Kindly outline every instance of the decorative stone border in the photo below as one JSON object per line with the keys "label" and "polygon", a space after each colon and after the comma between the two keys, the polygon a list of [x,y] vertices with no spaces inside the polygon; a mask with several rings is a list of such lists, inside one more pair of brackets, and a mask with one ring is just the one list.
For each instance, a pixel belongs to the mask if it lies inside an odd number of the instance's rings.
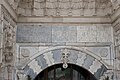
{"label": "decorative stone border", "polygon": [[23,66],[23,71],[24,69],[23,73],[26,75],[30,75],[32,78],[33,79],[42,71],[48,67],[53,65],[63,63],[61,59],[62,54],[61,50],[62,52],[62,49],[66,49],[69,50],[70,54],[70,56],[68,58],[69,62],[68,60],[68,63],[77,65],[84,68],[90,72],[99,80],[100,78],[104,73],[105,72],[107,71],[107,67],[108,67],[102,60],[101,62],[101,58],[93,54],[82,48],[66,46],[58,46],[60,47],[56,47],[48,49],[40,53],[42,55],[37,54],[35,55],[31,58],[30,59],[30,60],[27,65]]}

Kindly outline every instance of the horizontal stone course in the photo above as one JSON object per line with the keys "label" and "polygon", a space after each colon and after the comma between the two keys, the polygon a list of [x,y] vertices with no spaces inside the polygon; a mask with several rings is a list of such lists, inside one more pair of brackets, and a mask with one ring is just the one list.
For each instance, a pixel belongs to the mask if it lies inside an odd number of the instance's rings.
{"label": "horizontal stone course", "polygon": [[18,25],[17,32],[17,42],[24,42],[37,43],[35,42],[44,43],[57,43],[55,42],[60,43],[64,43],[68,42],[71,43],[88,42],[113,42],[112,37],[112,29],[110,25],[109,24],[107,25],[101,25],[97,24],[99,25],[90,25],[68,26],[61,26],[63,25],[56,26],[58,25],[54,26],[50,25],[51,26],[47,25],[48,26],[40,25]]}

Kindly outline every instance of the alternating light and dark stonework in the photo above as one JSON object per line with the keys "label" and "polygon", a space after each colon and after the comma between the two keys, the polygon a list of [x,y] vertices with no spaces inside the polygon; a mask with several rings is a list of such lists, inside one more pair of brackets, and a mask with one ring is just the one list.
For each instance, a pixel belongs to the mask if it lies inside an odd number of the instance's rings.
{"label": "alternating light and dark stonework", "polygon": [[[70,54],[68,58],[69,62],[68,60],[68,67],[70,62],[70,64],[74,64],[84,68],[90,72],[99,80],[102,75],[103,77],[103,75],[107,70],[106,66],[98,60],[92,56],[88,54],[87,55],[85,51],[77,50],[75,50],[71,48],[72,49],[68,49]],[[63,49],[55,49],[57,50],[48,51],[40,55],[39,55],[32,60],[31,61],[31,62],[24,67],[24,71],[25,75],[30,75],[33,79],[42,71],[48,67],[56,64],[60,64],[63,63],[61,59],[62,55],[62,51],[61,50]]]}

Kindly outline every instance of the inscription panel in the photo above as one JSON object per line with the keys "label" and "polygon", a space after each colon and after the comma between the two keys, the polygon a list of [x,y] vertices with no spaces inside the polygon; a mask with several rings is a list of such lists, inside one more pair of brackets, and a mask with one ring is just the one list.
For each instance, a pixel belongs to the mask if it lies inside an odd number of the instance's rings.
{"label": "inscription panel", "polygon": [[88,25],[72,26],[65,25],[61,26],[63,25],[58,26],[52,25],[53,26],[35,25],[18,25],[17,32],[17,42],[28,42],[33,43],[37,42],[44,43],[65,43],[70,42],[68,43],[75,42],[73,43],[86,42],[113,42],[112,35],[112,27],[108,24],[104,25],[106,24],[101,25],[99,24],[94,25],[90,24],[92,25]]}
{"label": "inscription panel", "polygon": [[110,25],[101,25],[97,24],[99,25],[94,25],[82,26],[78,26],[77,29],[77,42],[112,42],[113,41],[112,38],[112,29]]}
{"label": "inscription panel", "polygon": [[76,42],[76,37],[77,31],[76,28],[77,30],[76,26],[56,26],[58,27],[53,26],[52,29],[52,42]]}
{"label": "inscription panel", "polygon": [[96,32],[97,30],[97,42],[112,42],[112,30],[110,26],[111,25],[97,25],[96,30],[97,28]]}
{"label": "inscription panel", "polygon": [[50,26],[46,27],[48,26],[44,26],[34,25],[36,26],[28,25],[23,25],[25,26],[19,25],[17,29],[17,42],[51,42],[52,38],[51,40],[51,27]]}
{"label": "inscription panel", "polygon": [[78,26],[77,29],[77,42],[96,42],[96,26]]}

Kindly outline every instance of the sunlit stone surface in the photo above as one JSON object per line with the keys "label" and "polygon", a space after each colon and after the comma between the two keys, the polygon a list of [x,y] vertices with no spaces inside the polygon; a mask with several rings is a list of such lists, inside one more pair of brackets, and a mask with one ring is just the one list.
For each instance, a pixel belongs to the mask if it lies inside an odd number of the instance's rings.
{"label": "sunlit stone surface", "polygon": [[[95,76],[99,80],[104,80],[108,76],[110,80],[120,80],[120,15],[120,0],[0,0],[0,80],[27,80],[29,76],[33,80],[41,72],[49,67],[53,65],[66,63],[67,64],[73,64],[83,68],[87,70]],[[70,53],[65,56],[63,54],[63,50],[66,50]]]}

